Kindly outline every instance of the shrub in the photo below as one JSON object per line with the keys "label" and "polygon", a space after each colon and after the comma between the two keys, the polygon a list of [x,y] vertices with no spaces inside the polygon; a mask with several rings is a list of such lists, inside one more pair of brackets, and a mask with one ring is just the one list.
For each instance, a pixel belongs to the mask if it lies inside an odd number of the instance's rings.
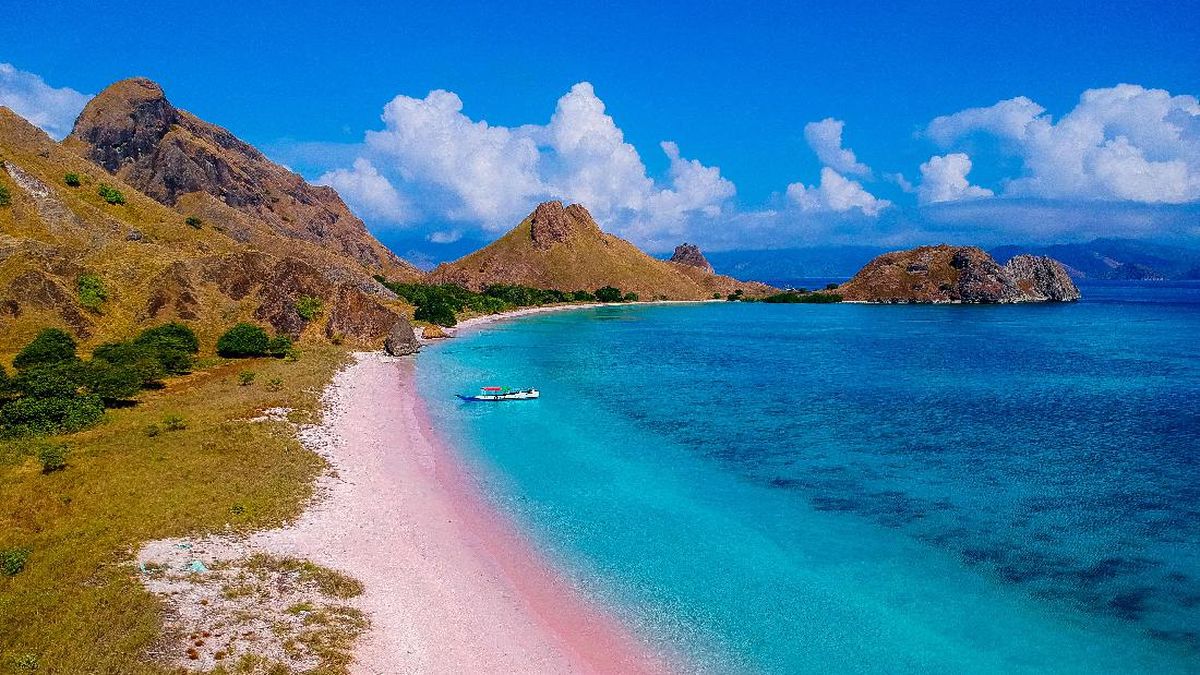
{"label": "shrub", "polygon": [[102,199],[107,203],[111,205],[124,205],[126,201],[122,193],[117,189],[107,184],[102,183],[98,188],[97,192]]}
{"label": "shrub", "polygon": [[82,182],[80,175],[76,173],[66,173],[64,176],[64,183],[68,186],[73,187],[77,187],[81,186]]}
{"label": "shrub", "polygon": [[193,355],[199,352],[199,342],[194,332],[184,324],[174,322],[146,329],[134,340],[134,344],[151,350],[166,372],[170,374],[181,374],[190,372],[194,362]]}
{"label": "shrub", "polygon": [[11,203],[11,194],[6,186],[0,185],[0,206],[9,206]]}
{"label": "shrub", "polygon": [[12,577],[24,570],[29,557],[32,551],[28,548],[18,548],[0,549],[0,572],[5,576]]}
{"label": "shrub", "polygon": [[0,401],[2,401],[9,395],[11,383],[6,370],[2,364],[0,364]]}
{"label": "shrub", "polygon": [[102,281],[98,276],[91,274],[80,275],[77,281],[77,293],[80,304],[91,311],[99,313],[102,305],[107,299],[107,294]]}
{"label": "shrub", "polygon": [[633,292],[629,292],[624,295],[623,300],[625,302],[638,302],[639,298],[638,294]]}
{"label": "shrub", "polygon": [[721,299],[721,294],[718,292],[714,292],[712,296],[712,299],[717,300]]}
{"label": "shrub", "polygon": [[49,328],[41,330],[34,339],[20,351],[13,361],[13,365],[16,369],[22,370],[33,367],[77,360],[76,351],[76,344],[73,338],[64,331],[54,328]]}
{"label": "shrub", "polygon": [[218,354],[224,357],[237,358],[260,356],[266,355],[270,346],[270,339],[265,331],[259,326],[248,323],[238,323],[218,339],[217,348]]}
{"label": "shrub", "polygon": [[622,302],[623,296],[620,290],[611,286],[605,286],[595,291],[595,296],[598,301],[605,303],[609,303]]}
{"label": "shrub", "polygon": [[76,361],[37,366],[23,370],[10,383],[11,391],[25,397],[36,398],[69,398],[77,395],[85,383],[84,365],[80,362]]}
{"label": "shrub", "polygon": [[271,392],[277,392],[281,390],[283,383],[280,378],[271,378],[266,386],[266,389]]}
{"label": "shrub", "polygon": [[277,335],[268,342],[267,354],[278,358],[283,357],[292,351],[293,343],[292,339],[285,335]]}
{"label": "shrub", "polygon": [[151,437],[155,437],[161,434],[161,429],[158,425],[154,424],[150,424],[145,427],[145,432],[146,436]]}
{"label": "shrub", "polygon": [[295,304],[295,309],[298,315],[306,321],[310,321],[317,317],[321,312],[323,308],[323,304],[320,299],[312,296],[305,295],[300,297]]}
{"label": "shrub", "polygon": [[109,407],[120,402],[130,400],[143,388],[144,382],[142,373],[134,367],[127,365],[114,364],[102,359],[94,359],[85,365],[85,385],[89,393],[96,395]]}
{"label": "shrub", "polygon": [[163,426],[166,431],[179,431],[187,428],[186,420],[182,416],[175,414],[169,414],[163,417]]}
{"label": "shrub", "polygon": [[42,467],[42,473],[47,474],[62,470],[67,467],[66,458],[69,450],[65,444],[57,443],[45,443],[39,449],[37,455]]}
{"label": "shrub", "polygon": [[25,396],[8,402],[0,409],[0,425],[11,435],[72,433],[94,425],[102,419],[104,412],[104,405],[98,396],[88,396],[37,398]]}
{"label": "shrub", "polygon": [[[163,355],[146,345],[127,342],[101,344],[93,352],[93,362],[100,361],[129,369],[138,374],[142,387],[148,388],[161,386],[161,380],[169,372],[164,362]],[[190,362],[190,355],[180,353],[179,356]]]}
{"label": "shrub", "polygon": [[591,292],[583,290],[576,290],[571,295],[571,299],[576,302],[593,302],[596,300],[596,296]]}
{"label": "shrub", "polygon": [[839,284],[835,283],[829,283],[825,285],[825,290],[836,290],[839,286]]}
{"label": "shrub", "polygon": [[241,386],[247,386],[251,384],[256,377],[256,373],[253,371],[241,371],[238,376],[238,384]]}
{"label": "shrub", "polygon": [[201,219],[195,216],[188,216],[185,220],[185,224],[195,229],[201,229],[203,222]]}
{"label": "shrub", "polygon": [[741,299],[741,297],[735,293],[731,293],[726,296],[726,300],[729,301],[737,301]]}

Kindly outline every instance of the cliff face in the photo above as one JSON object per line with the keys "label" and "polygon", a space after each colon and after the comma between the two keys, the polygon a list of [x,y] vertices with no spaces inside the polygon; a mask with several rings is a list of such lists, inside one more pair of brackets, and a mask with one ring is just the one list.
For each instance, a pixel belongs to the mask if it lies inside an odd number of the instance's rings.
{"label": "cliff face", "polygon": [[[0,183],[10,194],[10,204],[0,207],[0,355],[12,353],[43,327],[56,326],[68,330],[88,346],[104,341],[125,339],[143,327],[177,319],[189,323],[208,346],[234,322],[252,320],[286,334],[338,336],[353,344],[376,346],[409,309],[371,277],[371,268],[346,255],[343,248],[279,234],[262,221],[224,206],[241,220],[204,219],[198,224],[122,179],[78,154],[78,146],[64,147],[6,108],[0,107]],[[117,154],[98,156],[107,163],[153,136],[134,124],[125,136],[109,137]],[[78,294],[79,279],[86,275],[99,281],[106,295],[100,307],[84,307]],[[303,319],[295,307],[302,295],[321,299],[324,310],[313,319]],[[165,110],[160,100],[131,107],[133,118],[156,120]],[[114,187],[125,202],[110,204],[98,194],[101,183]],[[161,167],[162,185],[174,185],[184,180]],[[75,174],[77,185],[67,185],[66,174]],[[235,225],[249,233],[248,238],[240,237]]]}
{"label": "cliff face", "polygon": [[296,174],[268,160],[264,155],[226,130],[173,107],[158,84],[140,77],[112,84],[88,103],[64,144],[161,203],[215,223],[221,223],[247,241],[265,239],[252,224],[264,224],[271,234],[309,242],[340,254],[373,272],[397,279],[414,280],[421,274],[377,242],[331,188],[311,185]]}
{"label": "cliff face", "polygon": [[567,291],[592,290],[608,285],[637,293],[641,299],[708,299],[716,292],[724,295],[740,288],[745,294],[760,295],[774,291],[770,287],[752,282],[742,282],[697,268],[658,260],[644,253],[631,243],[603,231],[582,204],[564,206],[560,201],[542,203],[519,225],[492,244],[452,263],[441,265],[429,275],[431,283],[456,283],[477,291],[491,284],[516,284]]}
{"label": "cliff face", "polygon": [[847,300],[892,303],[1005,303],[1078,300],[1079,293],[1061,264],[1049,258],[1019,256],[1002,267],[984,251],[975,247],[956,247],[940,245],[882,254],[870,262],[837,291]]}

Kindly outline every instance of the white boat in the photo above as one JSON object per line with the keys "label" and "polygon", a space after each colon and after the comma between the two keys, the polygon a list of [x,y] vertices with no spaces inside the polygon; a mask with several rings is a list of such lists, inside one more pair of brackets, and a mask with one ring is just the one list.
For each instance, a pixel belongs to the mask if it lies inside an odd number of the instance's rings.
{"label": "white boat", "polygon": [[462,395],[456,395],[462,400],[471,402],[484,401],[496,401],[527,400],[539,398],[540,394],[537,389],[512,389],[507,387],[491,386],[486,386],[480,388],[480,393],[472,396]]}

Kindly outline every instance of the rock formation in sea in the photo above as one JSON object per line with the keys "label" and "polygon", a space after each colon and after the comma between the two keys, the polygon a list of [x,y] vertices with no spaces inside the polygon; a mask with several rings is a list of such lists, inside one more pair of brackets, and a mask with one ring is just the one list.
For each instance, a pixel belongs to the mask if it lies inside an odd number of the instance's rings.
{"label": "rock formation in sea", "polygon": [[420,344],[416,337],[413,326],[404,318],[395,323],[384,342],[384,351],[391,356],[403,356],[413,354],[420,350]]}
{"label": "rock formation in sea", "polygon": [[705,257],[698,246],[686,242],[679,245],[675,248],[672,256],[670,262],[698,268],[711,273],[715,272],[714,268]]}
{"label": "rock formation in sea", "polygon": [[887,253],[876,257],[837,290],[845,300],[890,303],[1007,303],[1076,300],[1081,296],[1063,266],[1053,259],[1033,256],[1018,256],[1002,267],[984,251],[976,247],[960,247],[940,245]]}
{"label": "rock formation in sea", "polygon": [[710,268],[655,259],[625,240],[603,231],[583,205],[550,201],[538,205],[533,212],[512,230],[490,245],[454,262],[441,265],[428,276],[432,283],[456,283],[475,290],[494,284],[516,284],[567,291],[592,290],[605,286],[612,286],[627,292],[637,293],[642,300],[665,299],[707,299],[716,294],[723,296],[740,289],[747,296],[766,295],[776,290],[764,284],[741,281],[712,273]]}

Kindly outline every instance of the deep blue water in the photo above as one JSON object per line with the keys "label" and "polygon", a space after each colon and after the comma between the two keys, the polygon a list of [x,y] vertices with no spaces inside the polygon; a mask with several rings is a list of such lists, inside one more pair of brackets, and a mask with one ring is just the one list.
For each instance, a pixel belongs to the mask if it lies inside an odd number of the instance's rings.
{"label": "deep blue water", "polygon": [[[702,670],[766,672],[1200,672],[1200,317],[1200,284],[1085,285],[1085,301],[1069,305],[915,306],[716,304],[603,308],[543,315],[502,323],[425,350],[418,381],[439,427],[462,448],[499,505],[513,514],[586,590],[609,603],[654,639],[680,646]],[[540,387],[544,397],[536,402],[460,405],[451,396],[489,383]]]}

